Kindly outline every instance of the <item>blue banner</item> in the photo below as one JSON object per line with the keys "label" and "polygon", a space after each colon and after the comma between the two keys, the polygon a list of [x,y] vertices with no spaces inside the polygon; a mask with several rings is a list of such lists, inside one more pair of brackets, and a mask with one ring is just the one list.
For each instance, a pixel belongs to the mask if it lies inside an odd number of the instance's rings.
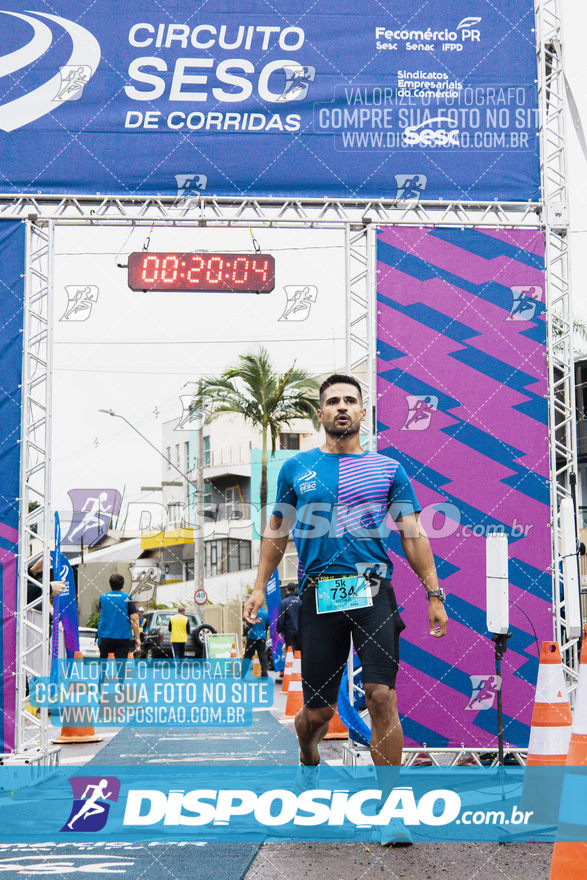
{"label": "blue banner", "polygon": [[0,467],[2,475],[2,488],[0,492],[0,591],[2,614],[0,633],[0,657],[4,672],[0,689],[0,752],[10,752],[14,747],[15,720],[17,571],[20,479],[21,396],[23,352],[23,320],[25,245],[25,226],[21,221],[5,221],[0,222],[0,262],[2,266],[2,277],[0,283],[0,325],[2,329],[0,340]]}
{"label": "blue banner", "polygon": [[180,205],[203,194],[243,197],[251,196],[352,198],[537,201],[540,195],[535,21],[532,0],[479,0],[474,9],[462,0],[429,0],[418,9],[405,0],[389,10],[377,0],[366,0],[359,7],[348,0],[317,0],[308,10],[306,0],[291,0],[283,11],[267,5],[212,0],[196,10],[187,0],[177,0],[168,18],[155,0],[122,4],[97,0],[81,14],[74,0],[58,0],[47,13],[44,5],[23,13],[21,0],[6,0],[0,13],[0,147],[3,157],[3,191],[175,196]]}
{"label": "blue banner", "polygon": [[59,722],[67,726],[126,725],[135,727],[166,726],[217,727],[251,726],[253,709],[269,709],[273,704],[273,680],[254,678],[250,666],[245,674],[240,660],[139,660],[130,659],[88,660],[78,659],[57,661],[52,665],[51,678],[35,677],[30,680],[30,705],[50,708],[53,724]]}
{"label": "blue banner", "polygon": [[275,671],[282,671],[285,665],[284,648],[284,642],[277,632],[277,620],[281,599],[279,575],[277,569],[268,582],[266,590],[266,600],[269,619],[273,658],[273,662]]}
{"label": "blue banner", "polygon": [[54,580],[61,581],[67,586],[64,591],[54,597],[53,604],[53,618],[51,664],[51,680],[56,681],[58,677],[57,671],[60,624],[63,628],[64,640],[67,656],[72,658],[74,653],[79,651],[79,629],[77,603],[73,571],[71,565],[67,559],[61,552],[61,532],[59,515],[55,511],[55,550],[50,553]]}
{"label": "blue banner", "polygon": [[296,782],[298,766],[196,766],[160,766],[10,767],[0,767],[0,786],[12,793],[4,801],[0,841],[55,841],[62,847],[73,841],[111,840],[142,841],[244,841],[248,840],[350,842],[380,840],[381,831],[391,825],[408,829],[415,842],[499,842],[585,840],[587,805],[585,795],[585,767],[427,768],[361,768],[321,766],[316,788],[300,789]]}

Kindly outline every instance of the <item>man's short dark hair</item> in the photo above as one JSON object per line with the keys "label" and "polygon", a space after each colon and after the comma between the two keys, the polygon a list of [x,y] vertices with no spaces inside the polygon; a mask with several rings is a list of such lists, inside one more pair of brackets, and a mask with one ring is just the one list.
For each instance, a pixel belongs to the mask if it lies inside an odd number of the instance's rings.
{"label": "man's short dark hair", "polygon": [[319,392],[320,402],[322,402],[323,395],[328,388],[336,384],[349,384],[353,386],[357,389],[360,401],[362,402],[362,392],[360,384],[353,376],[342,374],[332,374],[321,384]]}
{"label": "man's short dark hair", "polygon": [[124,585],[124,578],[120,573],[115,573],[110,576],[109,581],[110,586],[112,590],[121,590]]}
{"label": "man's short dark hair", "polygon": [[287,584],[286,585],[286,590],[289,594],[290,593],[296,592],[298,588],[296,583],[291,582]]}

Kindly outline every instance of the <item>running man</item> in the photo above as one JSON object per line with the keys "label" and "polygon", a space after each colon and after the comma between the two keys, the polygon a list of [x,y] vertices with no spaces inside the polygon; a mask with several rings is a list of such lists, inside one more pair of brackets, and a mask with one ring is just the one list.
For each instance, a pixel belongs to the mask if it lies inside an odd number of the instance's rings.
{"label": "running man", "polygon": [[[439,637],[446,635],[447,619],[430,544],[419,522],[419,505],[403,467],[391,457],[363,450],[359,441],[360,424],[366,417],[359,384],[352,376],[334,374],[321,385],[318,418],[326,432],[323,446],[298,454],[285,462],[278,477],[277,500],[263,538],[255,587],[244,607],[244,620],[252,624],[265,596],[266,585],[284,554],[291,527],[304,573],[301,585],[300,640],[304,705],[294,721],[300,749],[299,787],[318,788],[319,743],[325,735],[336,708],[341,677],[349,654],[351,638],[361,661],[366,703],[371,719],[371,754],[376,767],[401,765],[403,738],[396,700],[395,684],[399,661],[399,637],[403,627],[390,579],[393,567],[387,552],[386,521],[389,513],[397,523],[404,555],[426,590],[430,636]],[[392,839],[383,843],[410,842]]]}
{"label": "running man", "polygon": [[[108,779],[102,779],[100,783],[96,785],[89,784],[83,794],[81,799],[87,799],[77,814],[76,814],[67,825],[73,831],[73,824],[83,816],[84,820],[90,817],[104,812],[104,806],[96,802],[99,798],[108,799],[111,793],[103,790],[108,786]],[[88,797],[90,791],[93,793]]]}

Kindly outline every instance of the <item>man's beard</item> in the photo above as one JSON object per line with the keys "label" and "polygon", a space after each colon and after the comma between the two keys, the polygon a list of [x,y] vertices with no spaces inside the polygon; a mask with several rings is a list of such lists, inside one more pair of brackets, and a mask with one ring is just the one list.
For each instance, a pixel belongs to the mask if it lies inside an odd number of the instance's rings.
{"label": "man's beard", "polygon": [[359,433],[360,429],[360,420],[358,419],[354,421],[350,419],[345,422],[340,422],[334,419],[330,422],[324,424],[325,433],[331,436],[339,437],[350,436]]}

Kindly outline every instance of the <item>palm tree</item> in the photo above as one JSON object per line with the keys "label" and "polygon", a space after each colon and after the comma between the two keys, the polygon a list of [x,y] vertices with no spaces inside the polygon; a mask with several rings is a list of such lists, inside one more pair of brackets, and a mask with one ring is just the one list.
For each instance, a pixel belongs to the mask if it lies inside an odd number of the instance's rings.
{"label": "palm tree", "polygon": [[212,411],[206,420],[210,421],[224,413],[240,414],[244,420],[262,433],[261,483],[260,488],[261,520],[261,539],[266,527],[268,444],[269,435],[271,439],[271,456],[275,453],[277,437],[284,425],[290,426],[291,419],[310,418],[317,429],[318,390],[319,386],[309,373],[293,365],[282,374],[278,373],[272,365],[267,350],[262,346],[257,354],[240,355],[236,364],[224,370],[220,377],[205,376],[199,384],[197,399],[193,402],[192,409],[202,409],[204,402],[212,403]]}

